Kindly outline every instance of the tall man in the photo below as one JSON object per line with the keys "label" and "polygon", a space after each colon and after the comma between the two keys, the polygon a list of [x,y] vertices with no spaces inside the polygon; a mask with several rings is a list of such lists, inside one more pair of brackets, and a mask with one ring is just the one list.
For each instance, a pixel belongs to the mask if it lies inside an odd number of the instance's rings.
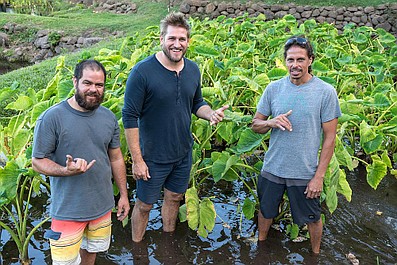
{"label": "tall man", "polygon": [[132,240],[138,242],[142,240],[149,220],[149,213],[153,205],[160,197],[161,191],[164,186],[164,200],[161,212],[164,232],[174,232],[179,206],[188,185],[192,161],[192,150],[193,140],[190,129],[192,113],[201,118],[208,119],[212,125],[221,122],[224,116],[224,111],[228,106],[213,111],[202,98],[200,78],[200,73],[196,64],[184,57],[188,46],[190,31],[190,27],[181,13],[170,13],[160,24],[160,40],[162,50],[140,62],[133,68],[127,81],[124,107],[122,113],[127,141],[133,162],[132,170],[134,178],[137,182],[137,200],[132,212]]}
{"label": "tall man", "polygon": [[51,202],[50,213],[52,217],[51,230],[48,234],[53,264],[94,264],[97,252],[105,251],[109,248],[111,236],[111,211],[114,206],[112,175],[120,191],[117,213],[118,220],[122,221],[128,214],[130,206],[127,193],[125,164],[120,147],[118,122],[114,114],[106,108],[99,105],[103,102],[106,77],[106,72],[102,64],[93,60],[79,62],[75,68],[73,80],[75,91],[74,96],[46,110],[37,121],[34,134],[32,166],[37,172],[50,176],[51,194]]}
{"label": "tall man", "polygon": [[[309,41],[302,37],[291,37],[284,45],[284,58],[290,75],[268,85],[259,102],[256,113],[253,119],[252,129],[258,133],[266,133],[271,129],[269,148],[265,155],[261,176],[258,177],[258,195],[260,202],[260,209],[258,217],[259,240],[265,240],[273,220],[278,215],[278,207],[285,190],[287,190],[294,222],[299,225],[307,223],[313,252],[319,254],[322,231],[321,211],[319,199],[323,188],[324,176],[334,151],[337,123],[341,113],[336,92],[334,88],[311,74],[311,65],[314,59],[313,49]],[[318,153],[322,141],[322,147],[319,159]]]}

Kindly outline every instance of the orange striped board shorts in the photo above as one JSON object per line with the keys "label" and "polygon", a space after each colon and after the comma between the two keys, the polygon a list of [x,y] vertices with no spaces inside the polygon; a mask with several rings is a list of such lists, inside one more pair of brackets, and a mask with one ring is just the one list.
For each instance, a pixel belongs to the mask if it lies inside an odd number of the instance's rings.
{"label": "orange striped board shorts", "polygon": [[80,255],[80,249],[84,249],[88,252],[93,253],[102,252],[109,249],[111,238],[111,210],[108,213],[94,220],[86,221],[80,221],[58,220],[53,218],[51,224],[51,231],[45,234],[50,240],[50,246],[52,259],[54,265],[74,265],[80,264],[81,260]]}

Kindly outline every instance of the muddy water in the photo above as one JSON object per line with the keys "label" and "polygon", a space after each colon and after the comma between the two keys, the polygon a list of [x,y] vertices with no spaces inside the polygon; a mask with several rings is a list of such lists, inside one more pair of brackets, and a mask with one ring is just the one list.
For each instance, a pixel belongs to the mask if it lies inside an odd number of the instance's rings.
{"label": "muddy water", "polygon": [[[215,195],[215,205],[218,216],[214,230],[206,239],[199,237],[183,223],[178,224],[176,233],[170,234],[161,232],[161,226],[160,208],[157,204],[152,211],[145,239],[142,243],[134,244],[130,238],[131,230],[129,225],[123,229],[119,222],[114,221],[112,243],[108,252],[97,256],[97,265],[117,264],[271,264],[351,264],[346,254],[351,253],[363,264],[385,264],[390,265],[397,264],[397,180],[390,176],[384,179],[376,191],[369,187],[362,172],[359,171],[347,176],[354,192],[352,202],[348,203],[341,197],[339,201],[339,208],[331,215],[326,213],[327,222],[324,231],[321,254],[317,257],[310,255],[310,245],[308,241],[297,243],[291,242],[282,232],[272,229],[266,242],[256,243],[256,222],[242,218],[237,212],[237,202],[245,198],[245,194],[240,185],[225,183],[208,187],[207,192],[211,195]],[[48,242],[43,238],[43,230],[49,227],[47,223],[44,228],[36,234],[30,245],[29,252],[34,264],[51,264]],[[4,230],[1,234],[0,248],[3,258],[3,264],[17,264],[15,246],[11,241],[9,236]],[[31,210],[31,214],[39,220],[42,212],[46,212],[46,198],[36,200]]]}

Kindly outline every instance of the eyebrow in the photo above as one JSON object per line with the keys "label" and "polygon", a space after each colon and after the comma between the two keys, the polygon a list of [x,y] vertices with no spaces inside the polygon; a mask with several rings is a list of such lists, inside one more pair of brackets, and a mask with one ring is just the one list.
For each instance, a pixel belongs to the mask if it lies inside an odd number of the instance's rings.
{"label": "eyebrow", "polygon": [[96,83],[86,79],[82,80],[82,83],[95,84],[95,86],[102,85],[103,87],[104,83],[105,82],[102,82]]}

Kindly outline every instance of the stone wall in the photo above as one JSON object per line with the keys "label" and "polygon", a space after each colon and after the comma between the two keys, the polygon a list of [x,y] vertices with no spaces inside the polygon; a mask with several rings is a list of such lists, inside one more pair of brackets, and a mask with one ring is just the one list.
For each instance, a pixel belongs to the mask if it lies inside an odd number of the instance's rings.
{"label": "stone wall", "polygon": [[125,32],[114,32],[110,33],[102,32],[101,37],[92,36],[92,34],[88,32],[79,36],[67,36],[62,32],[55,32],[47,30],[40,30],[36,33],[33,42],[25,43],[15,46],[11,45],[8,36],[14,34],[18,34],[29,29],[25,26],[13,23],[7,23],[2,28],[3,32],[0,32],[0,45],[3,49],[2,54],[0,54],[0,58],[2,57],[9,62],[26,61],[26,62],[35,63],[52,57],[60,54],[63,52],[72,52],[77,51],[83,48],[91,46],[99,42],[105,38],[114,37],[119,37],[124,36]]}
{"label": "stone wall", "polygon": [[342,30],[345,25],[349,23],[353,23],[358,26],[369,26],[375,28],[382,28],[391,33],[397,37],[397,3],[385,4],[377,6],[361,7],[340,7],[330,6],[326,7],[298,6],[294,4],[282,5],[271,5],[263,3],[250,2],[244,3],[237,2],[233,3],[217,2],[210,2],[206,0],[184,0],[180,6],[180,12],[184,13],[188,17],[205,17],[214,18],[223,15],[230,17],[236,17],[248,13],[250,17],[265,14],[267,20],[281,18],[288,14],[293,15],[299,23],[303,23],[306,19],[314,19],[320,23],[326,22],[335,25],[338,30]]}
{"label": "stone wall", "polygon": [[137,11],[137,6],[136,4],[129,1],[107,0],[71,0],[69,1],[75,4],[82,4],[88,7],[90,7],[94,8],[94,12],[100,13],[103,12],[110,12],[118,14],[127,14],[136,13]]}

